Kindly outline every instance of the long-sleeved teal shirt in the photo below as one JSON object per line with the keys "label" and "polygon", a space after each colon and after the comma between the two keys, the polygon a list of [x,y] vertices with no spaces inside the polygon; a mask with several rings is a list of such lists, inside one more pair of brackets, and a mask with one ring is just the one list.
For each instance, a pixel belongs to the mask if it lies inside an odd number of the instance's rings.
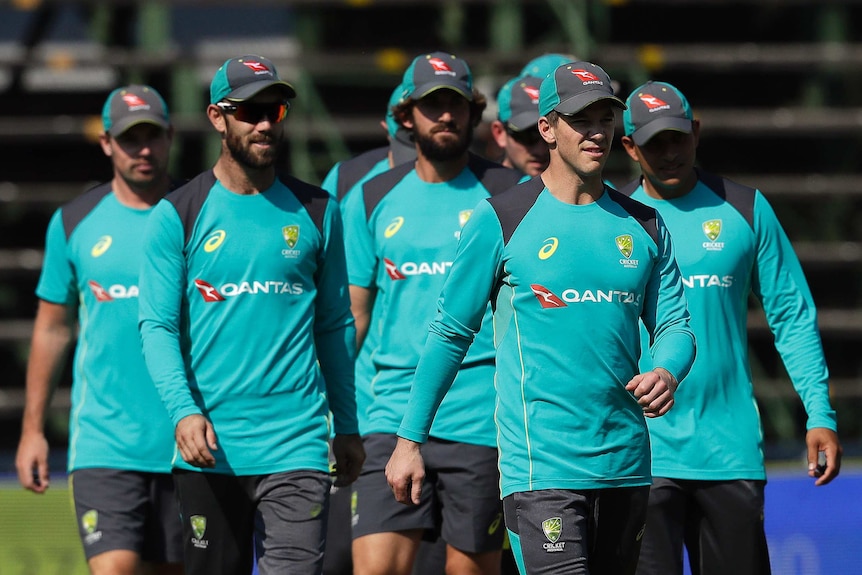
{"label": "long-sleeved teal shirt", "polygon": [[409,404],[397,435],[416,441],[426,441],[430,421],[482,319],[488,300],[494,307],[493,323],[496,348],[496,414],[502,494],[545,489],[583,489],[645,485],[651,483],[648,433],[642,409],[625,386],[638,371],[640,348],[639,320],[643,320],[653,337],[650,351],[657,364],[682,381],[694,359],[695,347],[681,281],[668,231],[655,211],[608,188],[594,204],[572,205],[557,200],[537,177],[477,206],[465,228],[417,369]]}
{"label": "long-sleeved teal shirt", "polygon": [[[337,204],[323,190],[294,179],[276,180],[270,188],[256,195],[238,195],[222,187],[210,170],[169,195],[155,207],[144,238],[145,254],[142,272],[139,324],[147,366],[174,424],[190,414],[202,414],[211,420],[218,440],[215,468],[203,470],[236,475],[253,475],[305,469],[328,471],[329,411],[334,416],[334,433],[357,433],[353,379],[355,332],[349,305],[341,219]],[[175,456],[175,467],[196,469]]]}

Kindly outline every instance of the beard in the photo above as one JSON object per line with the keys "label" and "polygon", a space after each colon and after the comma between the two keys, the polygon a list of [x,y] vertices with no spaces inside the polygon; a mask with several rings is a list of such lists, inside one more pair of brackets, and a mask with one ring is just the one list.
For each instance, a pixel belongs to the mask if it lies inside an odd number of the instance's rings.
{"label": "beard", "polygon": [[[226,145],[233,159],[241,165],[247,168],[260,170],[268,168],[273,166],[279,156],[283,141],[282,132],[270,132],[268,136],[262,137],[258,137],[254,140],[243,141],[242,136],[228,132],[226,138]],[[252,144],[261,141],[267,141],[273,145],[267,150],[263,150],[253,151]]]}
{"label": "beard", "polygon": [[456,141],[439,142],[434,139],[433,134],[414,134],[415,139],[423,156],[432,161],[450,161],[460,158],[469,148],[471,144],[473,135],[473,129],[471,124],[467,129],[459,133]]}

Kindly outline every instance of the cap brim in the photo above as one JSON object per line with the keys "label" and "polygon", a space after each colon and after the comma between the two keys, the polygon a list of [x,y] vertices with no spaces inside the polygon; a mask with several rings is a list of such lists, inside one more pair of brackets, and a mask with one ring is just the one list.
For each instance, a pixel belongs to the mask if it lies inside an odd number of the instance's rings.
{"label": "cap brim", "polygon": [[535,110],[528,111],[513,115],[506,123],[508,127],[516,131],[522,131],[531,128],[537,128],[539,116],[537,109]]}
{"label": "cap brim", "polygon": [[393,165],[399,165],[416,159],[417,155],[415,144],[410,140],[409,133],[402,128],[396,131],[395,137],[390,138],[390,144],[389,148],[392,155]]}
{"label": "cap brim", "polygon": [[292,85],[286,82],[277,80],[261,80],[263,81],[249,83],[239,87],[229,93],[225,97],[227,100],[240,102],[249,99],[253,97],[262,91],[270,87],[275,86],[281,87],[287,98],[293,98],[297,95]]}
{"label": "cap brim", "polygon": [[114,123],[108,132],[111,136],[118,136],[134,126],[145,123],[155,125],[163,129],[167,130],[171,124],[162,117],[155,115],[136,114],[133,116],[124,118]]}
{"label": "cap brim", "polygon": [[627,109],[626,105],[622,100],[603,91],[590,91],[578,94],[558,104],[554,109],[559,113],[568,115],[577,113],[586,107],[602,100],[608,100],[615,106],[623,110]]}
{"label": "cap brim", "polygon": [[470,90],[468,86],[462,83],[442,83],[438,81],[419,86],[411,93],[410,97],[416,100],[420,99],[440,89],[448,89],[454,91],[470,101],[472,101],[473,97],[472,90]]}
{"label": "cap brim", "polygon": [[638,129],[633,132],[631,136],[636,145],[641,146],[647,143],[653,137],[660,132],[667,130],[681,132],[687,134],[692,133],[692,121],[686,118],[668,117],[657,118]]}

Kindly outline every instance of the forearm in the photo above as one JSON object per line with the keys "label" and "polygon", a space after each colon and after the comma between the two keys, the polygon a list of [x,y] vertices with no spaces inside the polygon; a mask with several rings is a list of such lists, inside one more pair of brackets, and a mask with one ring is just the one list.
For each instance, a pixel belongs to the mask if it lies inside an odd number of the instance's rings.
{"label": "forearm", "polygon": [[[22,434],[33,433],[43,433],[45,415],[65,364],[73,339],[73,327],[66,317],[66,312],[63,306],[42,303],[35,322],[26,374],[25,406],[22,421]],[[53,312],[44,313],[46,306],[54,306]]]}

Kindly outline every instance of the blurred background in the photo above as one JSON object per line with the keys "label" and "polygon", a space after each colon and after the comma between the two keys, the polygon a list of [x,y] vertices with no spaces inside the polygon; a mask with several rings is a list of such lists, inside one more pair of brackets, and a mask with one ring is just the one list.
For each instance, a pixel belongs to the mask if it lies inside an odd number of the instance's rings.
{"label": "blurred background", "polygon": [[[773,204],[802,261],[818,307],[821,331],[831,375],[831,393],[847,461],[838,485],[851,486],[862,449],[862,85],[862,3],[851,0],[697,0],[583,0],[206,0],[0,0],[0,375],[0,473],[11,479],[24,399],[24,377],[46,226],[53,210],[94,184],[111,178],[110,164],[97,145],[102,103],[112,88],[132,82],[152,84],[166,97],[176,130],[171,172],[184,179],[212,166],[221,144],[204,116],[210,78],[226,58],[253,52],[270,58],[299,94],[288,120],[288,145],[282,162],[296,176],[318,184],[334,163],[386,142],[381,121],[389,95],[414,55],[439,49],[454,53],[470,62],[478,87],[489,97],[488,122],[496,115],[496,90],[534,57],[547,52],[565,53],[598,63],[610,73],[621,96],[649,78],[671,82],[686,94],[703,125],[698,156],[701,167],[760,189]],[[773,339],[757,302],[751,301],[749,324],[751,358],[771,469],[803,477],[805,414],[772,344]],[[71,378],[68,370],[54,400],[48,430],[56,474],[64,469]],[[631,179],[635,168],[617,141],[605,174],[617,186]],[[475,151],[488,155],[496,153],[484,129],[476,133]],[[9,510],[0,498],[0,528],[12,520]],[[849,511],[860,517],[857,490]],[[854,535],[859,540],[862,529],[857,518]],[[851,573],[847,564],[833,573]],[[781,573],[820,573],[787,569]],[[799,494],[787,505],[799,505]],[[5,558],[0,546],[0,572]]]}

